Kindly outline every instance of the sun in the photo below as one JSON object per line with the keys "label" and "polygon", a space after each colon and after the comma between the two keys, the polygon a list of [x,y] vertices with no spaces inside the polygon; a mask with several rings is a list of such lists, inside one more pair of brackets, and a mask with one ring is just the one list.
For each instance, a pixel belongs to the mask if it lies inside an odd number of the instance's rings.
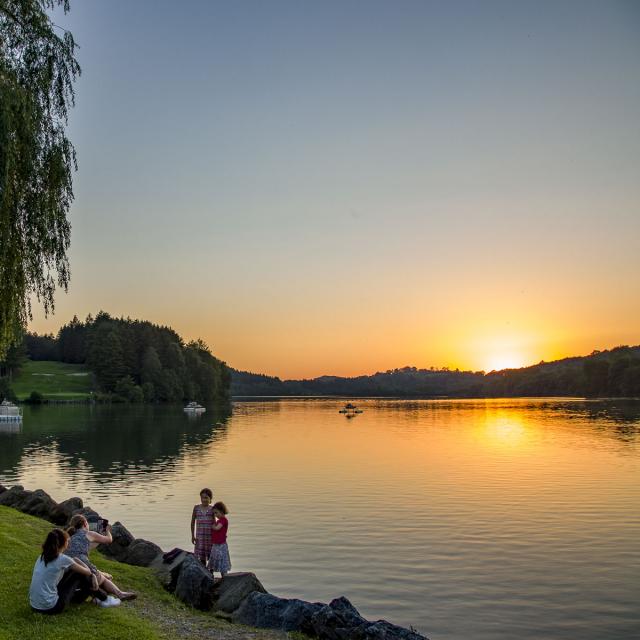
{"label": "sun", "polygon": [[521,354],[517,353],[499,353],[501,354],[496,354],[490,357],[487,364],[486,371],[499,371],[505,369],[515,369],[520,368],[526,365],[525,357]]}

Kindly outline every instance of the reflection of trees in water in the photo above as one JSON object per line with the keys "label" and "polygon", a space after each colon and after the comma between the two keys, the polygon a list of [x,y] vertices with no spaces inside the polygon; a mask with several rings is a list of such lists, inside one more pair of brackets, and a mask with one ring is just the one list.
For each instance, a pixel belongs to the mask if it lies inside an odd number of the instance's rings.
{"label": "reflection of trees in water", "polygon": [[282,412],[282,403],[290,399],[271,398],[267,399],[263,398],[245,398],[241,400],[235,400],[233,404],[233,411],[235,415],[242,416],[250,416],[274,414]]}
{"label": "reflection of trees in water", "polygon": [[61,464],[67,471],[80,470],[94,474],[94,481],[115,475],[137,473],[165,473],[175,467],[183,457],[192,451],[201,449],[226,437],[228,419],[231,413],[229,405],[208,407],[206,414],[191,420],[180,407],[164,406],[94,405],[96,406],[52,407],[34,408],[25,412],[23,430],[17,434],[0,434],[0,472],[7,473],[15,470],[27,453],[54,446],[63,460]]}
{"label": "reflection of trees in water", "polygon": [[563,409],[569,416],[585,418],[593,423],[592,428],[602,432],[611,433],[624,442],[630,442],[640,435],[640,401],[634,400],[599,400],[595,401],[586,401],[582,403],[565,403]]}

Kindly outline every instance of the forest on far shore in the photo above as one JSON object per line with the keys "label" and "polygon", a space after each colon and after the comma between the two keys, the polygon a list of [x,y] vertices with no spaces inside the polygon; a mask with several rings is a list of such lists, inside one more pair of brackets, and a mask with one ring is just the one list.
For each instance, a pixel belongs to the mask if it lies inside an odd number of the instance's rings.
{"label": "forest on far shore", "polygon": [[170,327],[159,326],[147,321],[115,318],[102,311],[94,318],[89,315],[83,323],[75,317],[61,328],[56,336],[25,333],[22,343],[10,349],[5,362],[0,363],[0,396],[12,397],[11,378],[18,374],[26,359],[34,361],[53,361],[84,365],[92,372],[99,400],[130,402],[179,402],[193,400],[208,402],[229,400],[230,372],[226,364],[212,355],[207,345],[200,340],[187,343]]}
{"label": "forest on far shore", "polygon": [[359,397],[367,396],[480,398],[485,397],[640,397],[640,346],[622,346],[606,351],[595,351],[588,356],[567,358],[551,362],[544,362],[528,367],[495,371],[489,373],[443,369],[419,369],[411,366],[355,377],[324,376],[312,379],[287,380],[265,375],[232,370],[231,393],[235,396],[310,396],[333,395]]}

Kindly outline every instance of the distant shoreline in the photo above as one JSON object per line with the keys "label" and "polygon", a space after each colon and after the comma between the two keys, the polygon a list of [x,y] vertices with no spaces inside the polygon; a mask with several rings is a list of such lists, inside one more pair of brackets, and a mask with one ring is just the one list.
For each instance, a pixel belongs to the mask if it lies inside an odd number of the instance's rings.
{"label": "distant shoreline", "polygon": [[[277,400],[404,400],[408,401],[417,400],[443,401],[476,400],[556,400],[582,402],[624,401],[640,401],[640,396],[582,397],[584,396],[563,396],[555,395],[543,396],[539,395],[529,396],[416,396],[399,395],[379,396],[327,395],[239,395],[231,397],[231,401],[247,402],[252,401]],[[31,406],[54,405],[121,405],[132,406],[132,403],[124,403],[101,399],[91,398],[80,398],[76,399],[44,399],[35,405],[27,400],[18,400],[18,404]],[[182,403],[139,403],[134,406],[142,406],[171,407],[182,406]]]}

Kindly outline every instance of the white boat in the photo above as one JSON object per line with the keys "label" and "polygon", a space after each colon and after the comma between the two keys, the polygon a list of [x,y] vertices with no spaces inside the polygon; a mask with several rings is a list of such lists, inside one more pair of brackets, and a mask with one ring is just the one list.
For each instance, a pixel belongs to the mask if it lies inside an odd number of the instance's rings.
{"label": "white boat", "polygon": [[190,414],[200,414],[205,412],[206,408],[196,402],[190,402],[184,407],[184,411]]}
{"label": "white boat", "polygon": [[9,401],[5,399],[0,405],[0,422],[22,422],[22,409],[16,405]]}
{"label": "white boat", "polygon": [[343,409],[339,410],[339,413],[344,414],[350,415],[363,413],[363,410],[359,409],[355,405],[351,403],[347,403],[344,407]]}

